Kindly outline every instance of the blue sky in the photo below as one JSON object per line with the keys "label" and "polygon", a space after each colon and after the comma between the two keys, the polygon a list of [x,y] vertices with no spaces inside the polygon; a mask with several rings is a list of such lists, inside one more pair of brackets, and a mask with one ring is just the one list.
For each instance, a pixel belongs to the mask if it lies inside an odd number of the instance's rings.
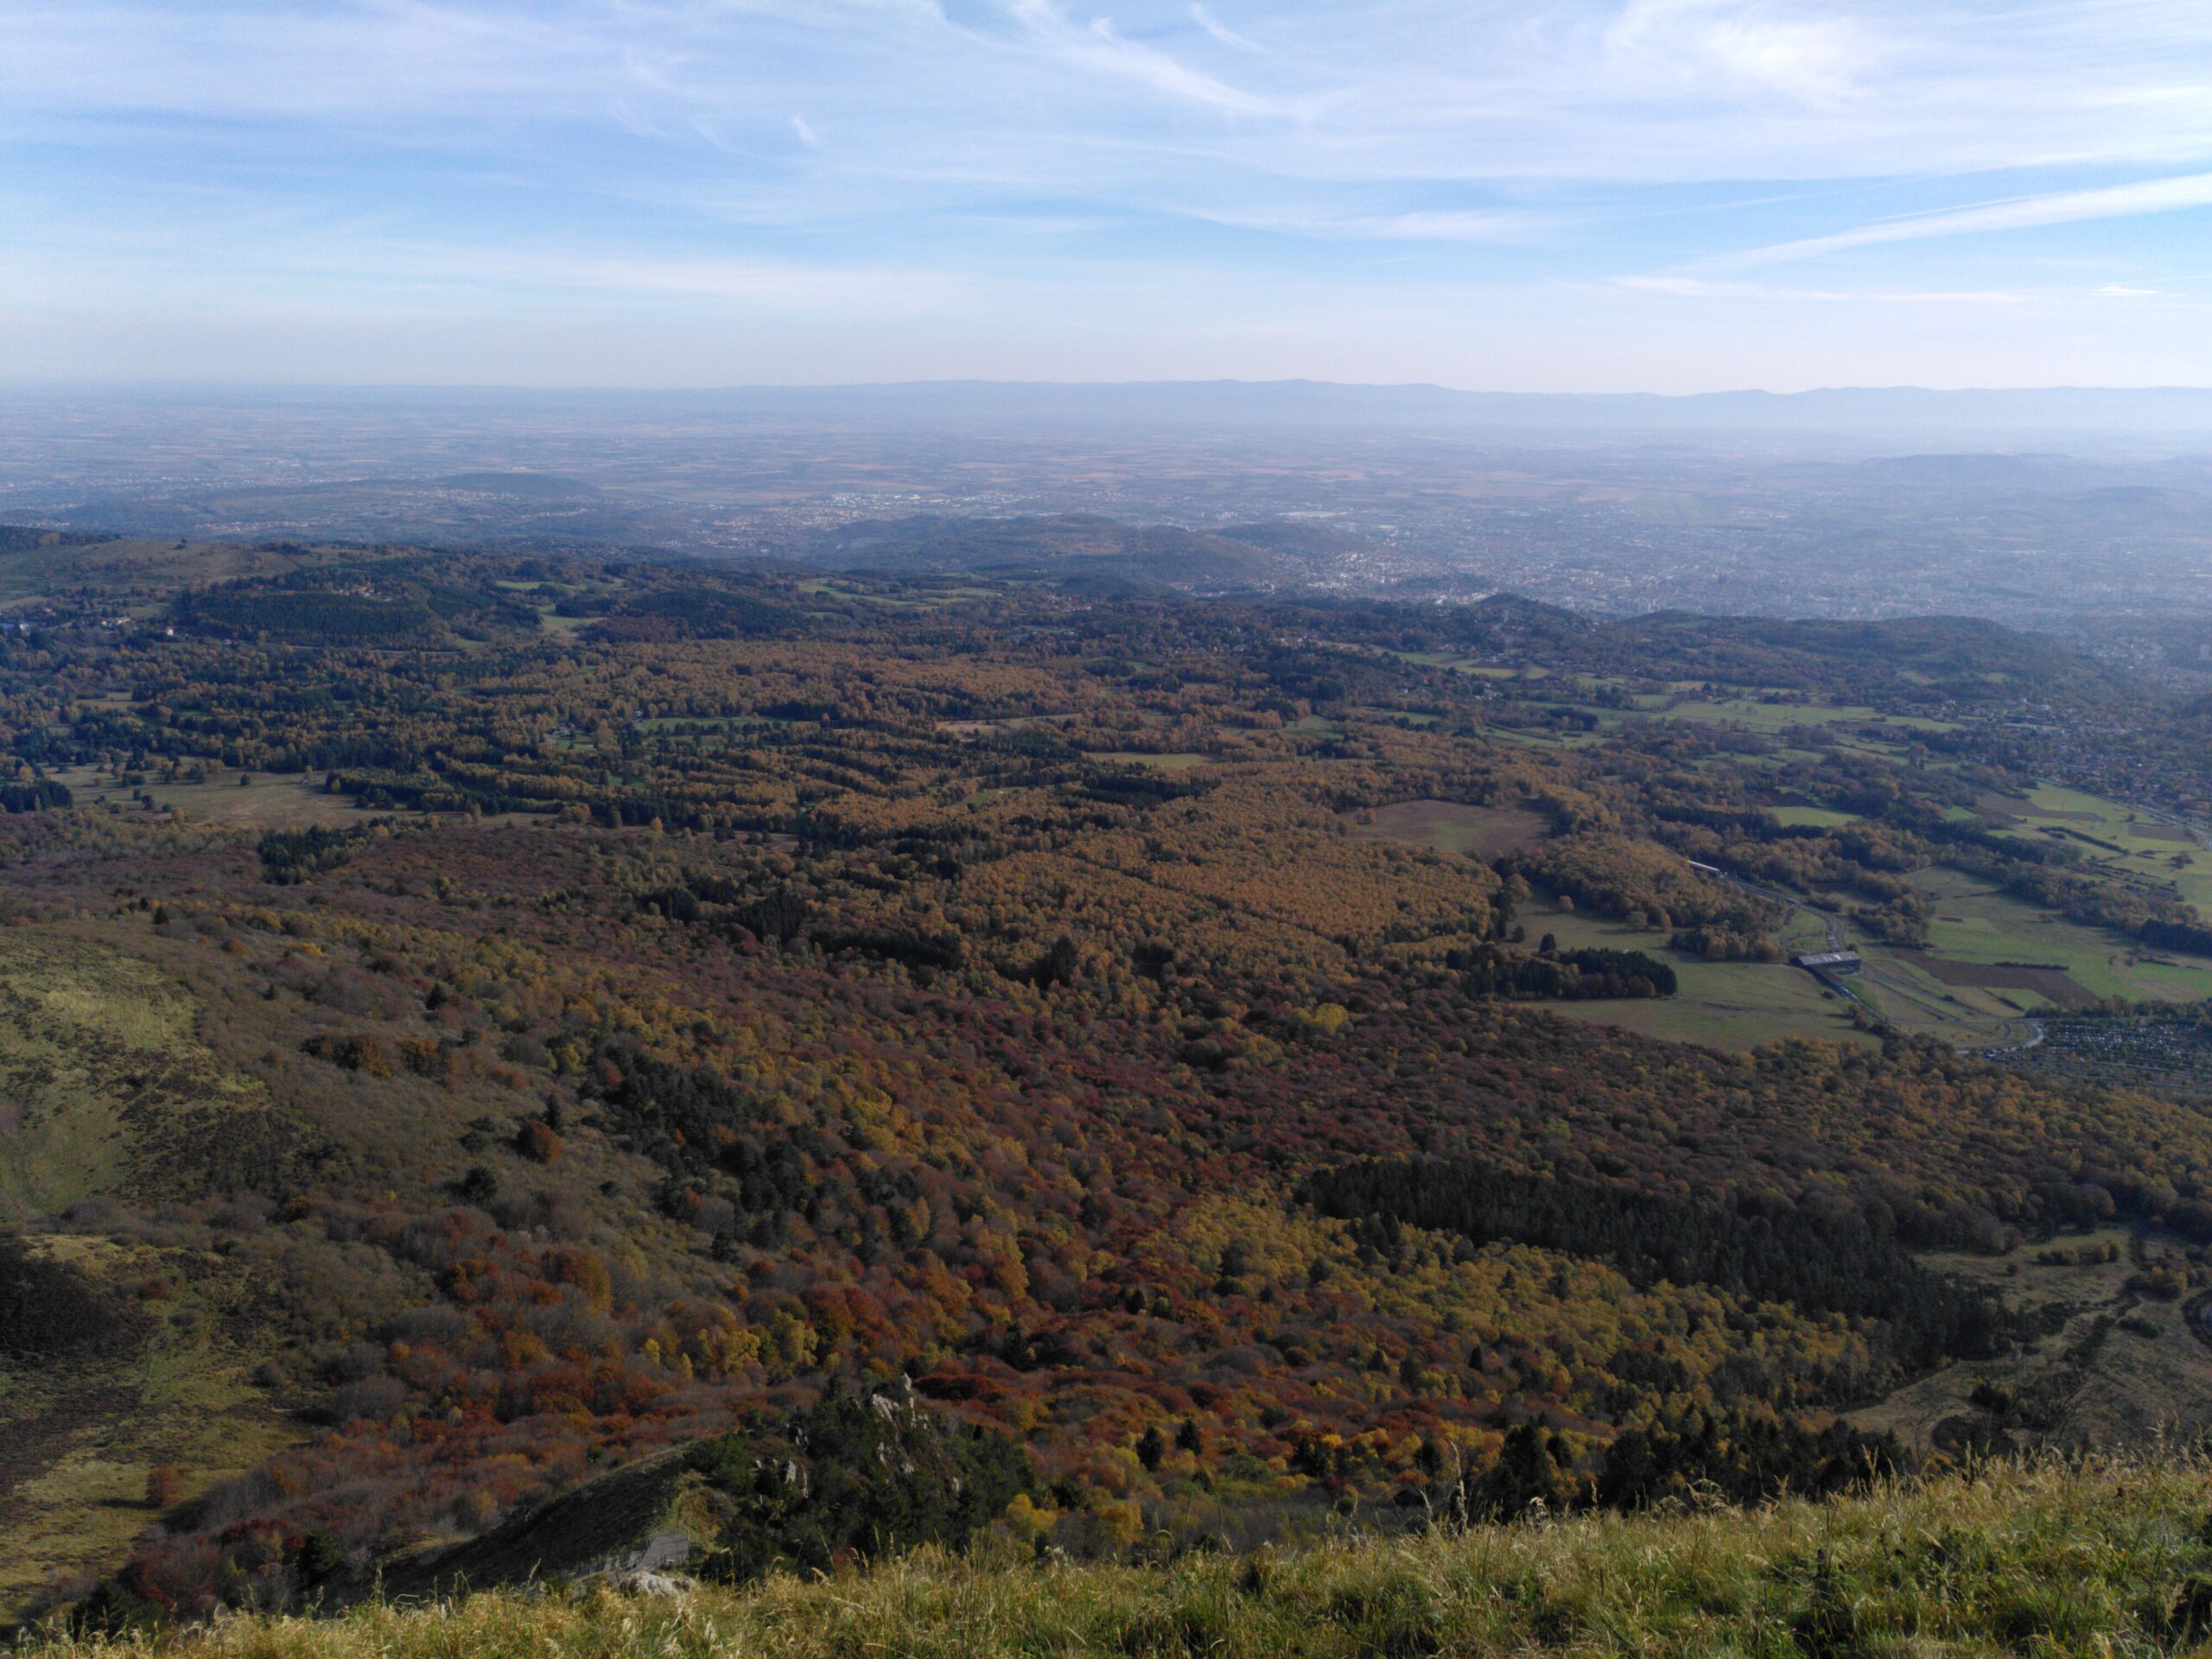
{"label": "blue sky", "polygon": [[1695,390],[1837,385],[2212,384],[2212,4],[2203,0],[0,0],[0,379],[680,385],[932,378],[1313,378],[1515,390]]}

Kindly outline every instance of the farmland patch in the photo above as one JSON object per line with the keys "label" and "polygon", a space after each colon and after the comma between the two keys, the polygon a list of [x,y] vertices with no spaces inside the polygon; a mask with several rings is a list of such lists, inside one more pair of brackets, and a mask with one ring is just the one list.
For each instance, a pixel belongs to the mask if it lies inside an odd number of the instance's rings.
{"label": "farmland patch", "polygon": [[1534,843],[1548,833],[1548,823],[1541,812],[1527,805],[1484,807],[1434,799],[1423,799],[1395,804],[1363,814],[1353,832],[1361,836],[1415,842],[1443,852],[1466,853],[1491,859]]}

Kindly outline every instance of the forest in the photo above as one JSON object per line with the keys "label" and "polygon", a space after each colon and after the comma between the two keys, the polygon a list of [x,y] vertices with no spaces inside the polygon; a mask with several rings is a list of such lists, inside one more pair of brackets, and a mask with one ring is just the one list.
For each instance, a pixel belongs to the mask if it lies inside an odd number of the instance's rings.
{"label": "forest", "polygon": [[[1108,1560],[1528,1510],[1630,1509],[1708,1489],[1746,1502],[1944,1463],[1951,1445],[1867,1414],[1948,1371],[1999,1379],[2075,1347],[2063,1312],[2012,1294],[2054,1239],[2126,1227],[2133,1309],[2212,1287],[2212,1126],[2156,1076],[2006,1052],[2013,1027],[2178,1022],[2212,950],[2189,830],[2206,800],[2201,709],[2153,697],[2093,755],[2073,756],[2024,705],[2114,722],[2133,693],[2105,664],[1990,626],[1592,620],[1514,601],[1451,607],[1168,594],[1114,574],[1137,555],[1116,542],[1094,574],[938,572],[921,537],[893,575],[386,547],[154,550],[38,601],[36,628],[0,634],[0,1325],[19,1611],[111,1623],[302,1605],[521,1527],[589,1482],[673,1456],[714,1492],[718,1573],[831,1565],[933,1540]],[[1859,943],[1867,975],[1830,984],[1788,964],[1828,928]],[[1772,1021],[1738,1042],[1700,1021],[1740,1005]],[[901,1457],[931,1472],[892,1498],[868,1473]]]}

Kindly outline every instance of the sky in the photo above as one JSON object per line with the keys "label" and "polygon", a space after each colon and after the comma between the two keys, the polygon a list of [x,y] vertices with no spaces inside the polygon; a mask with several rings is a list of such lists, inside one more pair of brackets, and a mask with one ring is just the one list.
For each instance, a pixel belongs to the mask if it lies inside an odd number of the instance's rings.
{"label": "sky", "polygon": [[1313,378],[1507,391],[1691,391],[1843,385],[2212,385],[2212,3],[2192,0],[0,0],[0,384],[435,384],[660,386],[983,379]]}

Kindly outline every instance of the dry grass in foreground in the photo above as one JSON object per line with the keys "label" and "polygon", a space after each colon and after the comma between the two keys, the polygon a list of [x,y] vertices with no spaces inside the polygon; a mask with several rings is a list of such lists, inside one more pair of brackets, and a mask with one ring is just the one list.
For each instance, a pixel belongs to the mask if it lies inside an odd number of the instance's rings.
{"label": "dry grass in foreground", "polygon": [[1664,1655],[2172,1654],[2196,1650],[2212,1632],[2212,1464],[2189,1458],[2000,1465],[1839,1501],[1678,1516],[1602,1516],[1390,1541],[1352,1541],[1272,1557],[1191,1557],[1161,1567],[984,1564],[925,1554],[827,1580],[777,1579],[739,1592],[705,1588],[687,1595],[490,1593],[420,1607],[369,1605],[334,1619],[232,1616],[201,1630],[101,1638],[31,1637],[24,1651],[46,1659],[683,1659],[686,1656],[944,1656],[945,1659],[1091,1653],[1291,1656],[1562,1653]]}

